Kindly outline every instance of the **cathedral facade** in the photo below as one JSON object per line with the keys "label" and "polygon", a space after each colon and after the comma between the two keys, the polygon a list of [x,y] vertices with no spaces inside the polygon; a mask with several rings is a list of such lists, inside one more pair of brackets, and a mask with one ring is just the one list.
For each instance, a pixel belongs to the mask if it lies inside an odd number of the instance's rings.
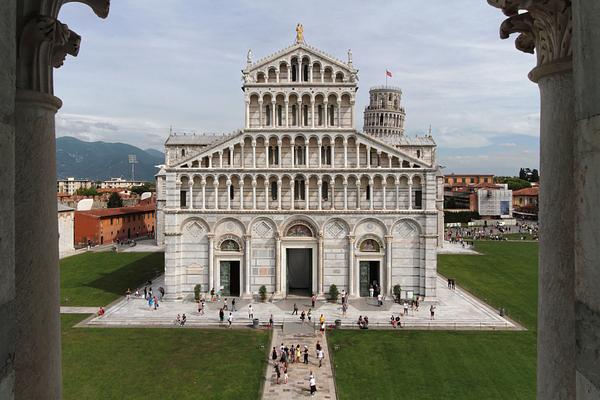
{"label": "cathedral facade", "polygon": [[271,297],[280,298],[290,295],[326,295],[332,284],[354,296],[368,296],[370,286],[379,287],[384,295],[391,295],[395,285],[399,285],[403,295],[432,299],[436,297],[436,249],[441,239],[441,180],[436,159],[436,146],[431,136],[409,138],[404,135],[404,110],[399,89],[384,87],[371,89],[370,103],[364,110],[365,134],[355,128],[355,105],[358,78],[350,50],[344,62],[306,44],[300,32],[294,44],[254,63],[250,51],[243,71],[245,111],[244,129],[223,136],[171,134],[166,142],[166,160],[157,177],[158,207],[157,217],[158,239],[165,244],[165,289],[168,297],[177,299],[191,297],[197,284],[202,292],[221,289],[225,296],[255,296],[263,284]]}

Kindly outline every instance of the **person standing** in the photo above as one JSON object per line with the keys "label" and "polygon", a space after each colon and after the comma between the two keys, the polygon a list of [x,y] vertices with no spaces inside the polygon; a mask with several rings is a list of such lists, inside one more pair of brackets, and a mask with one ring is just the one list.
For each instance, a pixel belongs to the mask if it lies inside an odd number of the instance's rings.
{"label": "person standing", "polygon": [[251,321],[254,317],[254,312],[253,308],[251,304],[249,304],[248,307],[248,317]]}
{"label": "person standing", "polygon": [[279,384],[279,381],[281,373],[279,366],[280,365],[276,362],[274,363],[274,367],[276,374],[276,384]]}
{"label": "person standing", "polygon": [[144,290],[144,299],[147,300],[147,291],[148,293],[147,288],[145,285]]}
{"label": "person standing", "polygon": [[311,370],[310,379],[309,377],[309,382],[311,397],[312,395],[313,397],[317,390],[316,385],[316,380]]}
{"label": "person standing", "polygon": [[233,298],[232,301],[232,312],[235,312],[236,310],[235,306],[236,302],[235,298]]}
{"label": "person standing", "polygon": [[284,375],[284,384],[287,384],[288,382],[288,368],[284,366],[284,371],[283,369]]}
{"label": "person standing", "polygon": [[303,324],[305,320],[305,315],[306,315],[304,310],[303,310],[300,315],[300,319],[302,323]]}
{"label": "person standing", "polygon": [[342,306],[342,310],[344,318],[346,315],[348,306],[347,303],[344,302]]}
{"label": "person standing", "polygon": [[305,344],[303,352],[304,359],[303,360],[304,365],[309,363],[308,357],[309,359],[309,351],[307,346]]}
{"label": "person standing", "polygon": [[322,362],[324,357],[324,353],[322,349],[318,351],[318,355],[317,355],[319,362],[319,369],[322,365]]}
{"label": "person standing", "polygon": [[369,289],[369,297],[372,298],[374,297],[374,287],[371,285]]}
{"label": "person standing", "polygon": [[224,320],[224,313],[223,308],[220,308],[219,313],[219,317],[221,325],[222,324]]}
{"label": "person standing", "polygon": [[293,306],[293,310],[292,315],[298,315],[298,308],[296,303],[294,303]]}
{"label": "person standing", "polygon": [[215,292],[214,287],[213,287],[210,292],[211,298],[211,302],[214,302],[215,300]]}
{"label": "person standing", "polygon": [[229,311],[228,306],[228,299],[226,298],[224,298],[224,304],[223,309],[227,311]]}
{"label": "person standing", "polygon": [[313,293],[311,298],[312,308],[314,308],[316,303],[316,295]]}
{"label": "person standing", "polygon": [[403,304],[404,315],[407,316],[408,316],[408,303],[405,301]]}
{"label": "person standing", "polygon": [[435,311],[436,307],[432,304],[430,307],[430,319],[434,320]]}
{"label": "person standing", "polygon": [[233,316],[231,312],[230,311],[228,318],[228,327],[231,328],[233,319]]}
{"label": "person standing", "polygon": [[132,293],[130,288],[128,288],[126,292],[126,300],[129,301],[131,296],[131,292]]}
{"label": "person standing", "polygon": [[312,313],[310,307],[307,313],[307,317],[309,324],[311,321]]}
{"label": "person standing", "polygon": [[383,304],[383,297],[381,293],[380,293],[377,295],[378,305],[379,306],[381,307]]}
{"label": "person standing", "polygon": [[270,314],[269,323],[269,328],[273,327],[273,314]]}

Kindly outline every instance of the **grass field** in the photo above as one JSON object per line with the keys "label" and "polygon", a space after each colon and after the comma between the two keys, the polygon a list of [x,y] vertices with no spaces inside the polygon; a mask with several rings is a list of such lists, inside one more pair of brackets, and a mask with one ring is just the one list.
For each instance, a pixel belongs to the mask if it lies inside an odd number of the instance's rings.
{"label": "grass field", "polygon": [[501,242],[476,242],[476,249],[484,255],[439,255],[437,268],[441,273],[455,278],[458,284],[497,307],[506,307],[511,316],[530,330],[519,332],[384,331],[357,332],[353,331],[333,331],[328,338],[330,350],[339,345],[339,350],[332,350],[339,399],[361,399],[366,397],[380,399],[412,398],[425,399],[535,399],[536,332],[535,327],[537,304],[537,243]]}
{"label": "grass field", "polygon": [[128,288],[134,289],[142,283],[164,271],[164,253],[136,253],[90,252],[66,258],[60,261],[61,297],[61,306],[103,306],[109,304],[120,296],[123,296]]}
{"label": "grass field", "polygon": [[101,399],[106,400],[149,399],[258,399],[270,340],[269,331],[239,330],[158,329],[108,328],[73,328],[85,315],[62,315],[62,340],[63,396],[64,400],[84,400]]}

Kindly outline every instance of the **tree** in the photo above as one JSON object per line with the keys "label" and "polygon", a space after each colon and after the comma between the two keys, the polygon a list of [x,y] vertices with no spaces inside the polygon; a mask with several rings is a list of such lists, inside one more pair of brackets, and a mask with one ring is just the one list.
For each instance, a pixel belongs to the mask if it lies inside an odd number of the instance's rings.
{"label": "tree", "polygon": [[77,189],[76,194],[76,195],[87,196],[94,196],[98,195],[98,193],[95,187],[92,187],[88,188],[81,188]]}
{"label": "tree", "polygon": [[532,182],[539,182],[539,173],[537,169],[533,169],[532,172],[532,174],[530,180]]}
{"label": "tree", "polygon": [[116,192],[112,192],[108,200],[107,207],[110,208],[116,208],[123,207],[123,203],[121,198],[119,194]]}
{"label": "tree", "polygon": [[521,168],[519,172],[519,179],[526,180],[527,178],[526,173],[524,169],[525,168]]}
{"label": "tree", "polygon": [[134,186],[130,188],[131,192],[135,193],[139,195],[140,195],[145,192],[151,192],[155,191],[155,189],[154,185],[151,185],[147,183],[144,184],[140,186]]}
{"label": "tree", "polygon": [[329,290],[329,300],[335,302],[336,302],[339,296],[339,292],[336,285],[335,284],[331,284]]}
{"label": "tree", "polygon": [[496,177],[496,183],[501,183],[508,184],[508,189],[513,190],[513,191],[525,188],[531,187],[531,185],[529,181],[525,180],[515,177]]}

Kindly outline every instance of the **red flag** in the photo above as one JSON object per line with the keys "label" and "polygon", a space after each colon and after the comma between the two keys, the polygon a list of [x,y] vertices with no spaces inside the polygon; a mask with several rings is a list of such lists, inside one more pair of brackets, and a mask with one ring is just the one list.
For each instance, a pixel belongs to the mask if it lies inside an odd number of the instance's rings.
{"label": "red flag", "polygon": [[388,77],[392,77],[392,73],[388,70],[386,70],[386,76]]}

